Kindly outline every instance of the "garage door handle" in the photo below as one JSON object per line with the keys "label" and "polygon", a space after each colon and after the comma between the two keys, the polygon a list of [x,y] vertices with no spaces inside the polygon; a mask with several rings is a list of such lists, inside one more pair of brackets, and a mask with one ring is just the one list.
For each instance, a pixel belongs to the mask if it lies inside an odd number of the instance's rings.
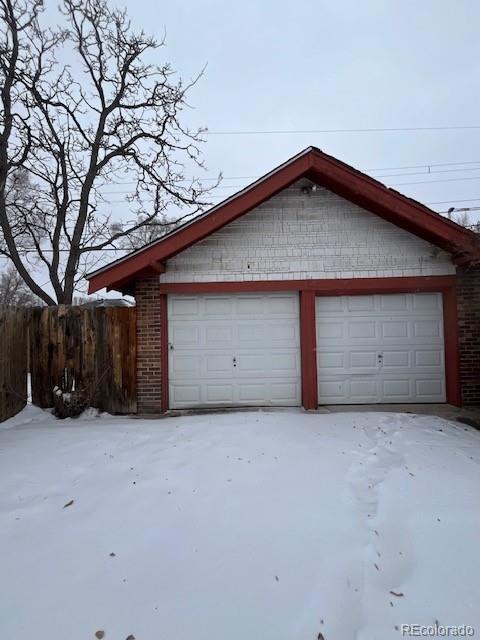
{"label": "garage door handle", "polygon": [[174,347],[173,343],[169,342],[168,345],[169,350],[174,350]]}
{"label": "garage door handle", "polygon": [[232,362],[233,360],[233,366],[236,367],[236,358],[234,355]]}

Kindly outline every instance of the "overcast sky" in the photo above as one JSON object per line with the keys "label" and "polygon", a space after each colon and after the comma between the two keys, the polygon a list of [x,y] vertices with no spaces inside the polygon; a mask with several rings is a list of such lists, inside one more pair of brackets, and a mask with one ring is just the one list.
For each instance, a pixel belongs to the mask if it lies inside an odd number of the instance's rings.
{"label": "overcast sky", "polygon": [[[208,64],[205,75],[189,96],[194,109],[187,118],[214,131],[391,128],[480,124],[479,108],[480,4],[472,0],[428,0],[416,1],[356,0],[245,1],[241,3],[209,1],[162,3],[129,0],[127,6],[136,23],[161,34],[165,25],[168,47],[162,51],[185,78],[194,75],[204,64]],[[230,176],[260,175],[311,144],[359,168],[366,169],[480,161],[480,130],[256,135],[209,135],[204,152],[211,175],[222,169],[226,179],[218,193],[228,193],[227,184],[246,184],[248,180],[228,180]],[[454,165],[430,168],[444,173],[385,178],[386,182],[424,202],[457,201],[480,196],[480,162],[476,165]],[[432,207],[443,211],[454,202]],[[428,181],[432,184],[399,184]],[[395,170],[375,174],[403,173]]]}
{"label": "overcast sky", "polygon": [[[214,132],[436,127],[480,125],[479,104],[480,4],[474,0],[401,0],[323,0],[219,2],[215,0],[186,0],[166,3],[150,0],[128,0],[116,6],[125,6],[134,24],[161,39],[166,29],[167,46],[158,51],[158,62],[169,61],[186,81],[194,76],[207,64],[205,74],[190,93],[191,108],[183,117],[190,126],[206,126],[211,132],[203,149],[210,178],[222,171],[225,179],[212,198],[215,203],[308,146],[314,145],[442,212],[452,206],[480,207],[480,129],[388,132],[228,135]],[[46,0],[47,16],[57,20],[54,0]],[[112,206],[121,215],[123,195],[113,195]],[[479,212],[472,212],[472,221],[480,219]]]}

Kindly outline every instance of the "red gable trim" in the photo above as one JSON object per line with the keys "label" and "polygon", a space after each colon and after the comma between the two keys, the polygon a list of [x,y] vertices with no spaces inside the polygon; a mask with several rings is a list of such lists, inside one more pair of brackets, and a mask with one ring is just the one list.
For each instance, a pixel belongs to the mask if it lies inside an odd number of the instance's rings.
{"label": "red gable trim", "polygon": [[143,249],[88,276],[90,294],[104,287],[114,288],[114,283],[123,283],[128,279],[133,279],[138,271],[147,268],[152,260],[162,262],[208,236],[265,201],[305,174],[311,166],[311,158],[306,154],[281,167],[253,185],[209,212],[155,243]]}
{"label": "red gable trim", "polygon": [[159,240],[89,275],[89,294],[105,287],[113,288],[124,288],[139,275],[157,271],[151,265],[158,265],[208,236],[243,215],[302,177],[306,177],[354,203],[468,261],[480,258],[480,243],[476,235],[453,222],[440,216],[423,205],[402,195],[340,161],[312,147],[290,160],[250,186],[198,218]]}
{"label": "red gable trim", "polygon": [[441,216],[424,205],[403,195],[344,163],[323,153],[314,153],[312,167],[306,177],[365,209],[378,215],[388,221],[451,252],[460,251],[480,250],[480,242],[475,234],[452,221]]}

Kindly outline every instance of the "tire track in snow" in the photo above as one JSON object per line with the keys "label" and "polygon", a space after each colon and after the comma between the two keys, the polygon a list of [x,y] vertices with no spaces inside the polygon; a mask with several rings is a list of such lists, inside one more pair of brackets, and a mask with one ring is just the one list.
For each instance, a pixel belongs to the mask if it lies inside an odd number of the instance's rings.
{"label": "tire track in snow", "polygon": [[352,640],[373,640],[377,638],[385,639],[385,631],[389,628],[392,637],[399,632],[395,630],[397,597],[390,592],[402,593],[401,585],[413,569],[414,557],[408,529],[408,504],[404,497],[391,495],[385,482],[390,473],[405,466],[402,426],[409,420],[399,415],[388,415],[379,419],[376,425],[363,427],[362,432],[366,441],[362,442],[356,455],[356,460],[351,466],[346,478],[349,486],[349,496],[355,505],[360,564],[360,583],[355,591],[356,599],[355,607],[356,625]]}

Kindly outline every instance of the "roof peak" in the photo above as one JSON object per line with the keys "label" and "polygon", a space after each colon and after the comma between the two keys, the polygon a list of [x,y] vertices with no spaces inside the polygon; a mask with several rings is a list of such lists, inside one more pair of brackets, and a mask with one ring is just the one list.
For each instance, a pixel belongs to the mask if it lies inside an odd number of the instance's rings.
{"label": "roof peak", "polygon": [[248,212],[300,178],[305,177],[356,204],[454,254],[462,254],[469,259],[480,259],[480,241],[474,233],[439,215],[424,205],[407,197],[314,146],[309,146],[238,192],[168,234],[88,275],[90,293],[105,287],[119,288],[139,276],[157,272],[160,264]]}

